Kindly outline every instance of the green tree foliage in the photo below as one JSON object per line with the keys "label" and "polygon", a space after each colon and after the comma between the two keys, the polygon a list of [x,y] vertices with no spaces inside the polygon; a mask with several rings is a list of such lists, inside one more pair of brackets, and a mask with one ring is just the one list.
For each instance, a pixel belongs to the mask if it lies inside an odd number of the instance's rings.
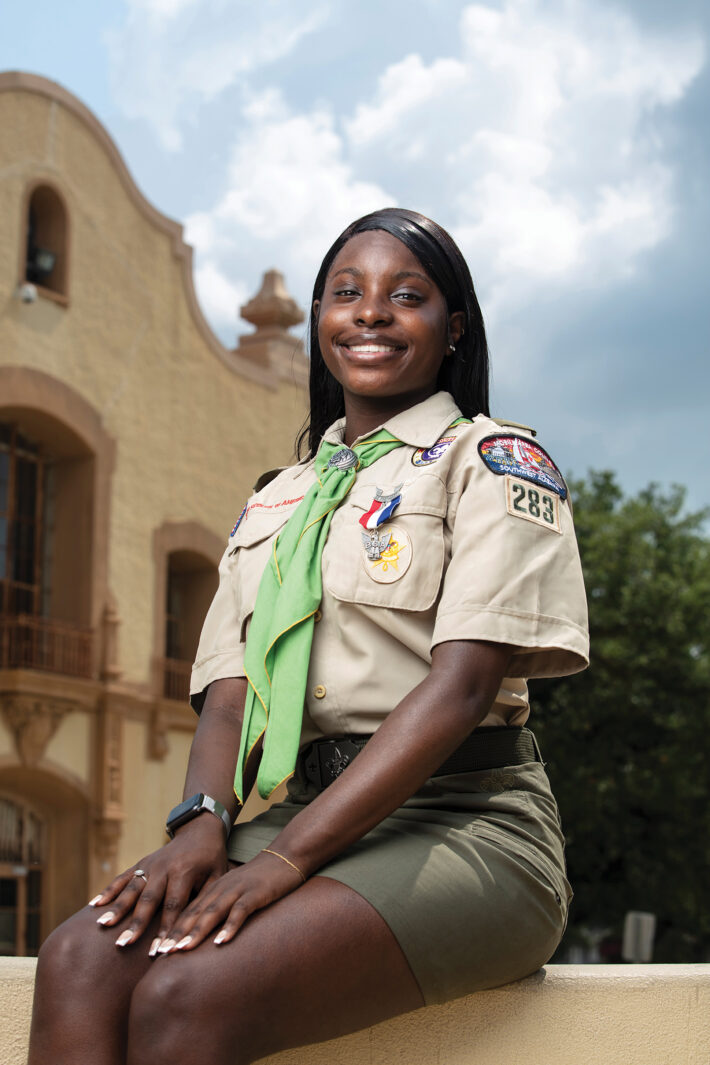
{"label": "green tree foliage", "polygon": [[591,666],[585,673],[558,681],[536,681],[532,686],[533,721],[563,815],[570,878],[575,890],[566,944],[579,939],[584,928],[609,928],[619,938],[626,910],[646,910],[659,918],[654,961],[707,960],[710,949],[710,545],[702,530],[707,513],[684,514],[684,489],[663,492],[653,484],[633,498],[625,498],[610,472],[591,472],[587,480],[571,484],[576,526],[588,593],[591,636]]}

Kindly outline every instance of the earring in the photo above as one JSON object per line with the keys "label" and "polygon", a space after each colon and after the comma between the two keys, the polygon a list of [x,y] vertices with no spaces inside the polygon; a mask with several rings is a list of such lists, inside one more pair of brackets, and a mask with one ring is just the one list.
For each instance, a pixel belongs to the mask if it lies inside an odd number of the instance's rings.
{"label": "earring", "polygon": [[456,347],[454,343],[453,342],[449,342],[449,351],[450,353],[454,353],[456,351]]}

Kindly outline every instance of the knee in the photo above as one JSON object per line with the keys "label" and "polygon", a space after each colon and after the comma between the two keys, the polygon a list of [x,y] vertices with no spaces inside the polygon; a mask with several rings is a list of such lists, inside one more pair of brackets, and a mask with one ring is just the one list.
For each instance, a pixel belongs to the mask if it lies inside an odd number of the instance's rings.
{"label": "knee", "polygon": [[80,912],[59,926],[46,938],[39,951],[36,981],[50,980],[55,988],[63,986],[68,982],[84,979],[96,980],[97,962],[101,952],[98,931],[95,926],[95,919],[92,914],[86,915]]}
{"label": "knee", "polygon": [[161,1042],[172,1041],[179,1043],[183,1031],[198,1033],[203,1025],[209,1028],[209,993],[204,986],[196,986],[186,973],[192,967],[183,965],[183,958],[157,959],[146,975],[140,980],[132,995],[130,1014],[130,1027],[131,1037],[140,1040],[150,1035],[153,1046],[157,1033]]}
{"label": "knee", "polygon": [[151,1047],[151,1055],[154,1065],[180,1060],[186,1046],[200,1047],[200,1059],[228,1060],[235,1065],[245,1065],[255,1059],[249,1048],[249,1026],[243,1009],[239,987],[230,986],[230,1008],[225,1012],[223,996],[210,993],[209,976],[199,973],[188,957],[172,957],[158,960],[136,986],[132,996],[129,1020],[129,1062],[143,1060],[137,1048]]}

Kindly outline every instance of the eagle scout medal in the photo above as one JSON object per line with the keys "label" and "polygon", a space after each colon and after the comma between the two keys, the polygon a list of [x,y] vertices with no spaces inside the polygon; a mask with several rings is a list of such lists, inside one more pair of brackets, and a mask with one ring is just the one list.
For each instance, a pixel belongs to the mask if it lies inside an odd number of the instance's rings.
{"label": "eagle scout medal", "polygon": [[456,436],[441,437],[433,446],[427,449],[419,449],[412,455],[411,460],[412,464],[418,467],[430,464],[441,458],[455,440]]}
{"label": "eagle scout medal", "polygon": [[363,543],[368,560],[373,561],[379,561],[382,555],[382,551],[387,549],[391,538],[391,532],[381,535],[375,530],[361,533]]}
{"label": "eagle scout medal", "polygon": [[401,501],[401,490],[404,483],[400,483],[390,494],[386,493],[377,487],[372,504],[366,513],[360,517],[359,522],[365,529],[372,530],[381,525],[389,519]]}
{"label": "eagle scout medal", "polygon": [[346,470],[356,466],[358,462],[358,458],[355,452],[351,448],[344,447],[332,455],[327,464],[327,468],[336,468],[340,470]]}
{"label": "eagle scout medal", "polygon": [[557,466],[542,447],[530,440],[516,435],[495,434],[482,439],[477,446],[482,460],[491,471],[498,475],[508,475],[529,481],[555,493],[563,500],[567,498],[567,487],[563,477]]}
{"label": "eagle scout medal", "polygon": [[361,533],[365,550],[362,556],[363,564],[369,576],[378,583],[393,583],[401,578],[410,566],[412,559],[412,544],[408,533],[397,526],[389,525]]}

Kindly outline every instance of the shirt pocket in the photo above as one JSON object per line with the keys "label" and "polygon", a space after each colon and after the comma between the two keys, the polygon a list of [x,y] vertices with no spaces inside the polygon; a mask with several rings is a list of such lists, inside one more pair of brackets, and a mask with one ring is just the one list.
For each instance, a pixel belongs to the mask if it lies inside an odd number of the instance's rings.
{"label": "shirt pocket", "polygon": [[287,508],[253,510],[240,525],[230,542],[229,555],[231,566],[231,579],[236,603],[241,642],[245,642],[248,625],[253,612],[263,571],[271,555],[275,539],[293,513],[295,507]]}
{"label": "shirt pocket", "polygon": [[368,533],[360,523],[360,518],[371,508],[377,487],[391,493],[395,485],[378,486],[373,482],[356,485],[334,516],[323,556],[323,573],[325,589],[340,601],[407,611],[425,611],[433,605],[439,593],[444,563],[444,519],[447,508],[447,488],[437,475],[423,474],[402,488],[402,500],[389,520],[370,533],[376,533],[380,541],[369,559],[363,535]]}

